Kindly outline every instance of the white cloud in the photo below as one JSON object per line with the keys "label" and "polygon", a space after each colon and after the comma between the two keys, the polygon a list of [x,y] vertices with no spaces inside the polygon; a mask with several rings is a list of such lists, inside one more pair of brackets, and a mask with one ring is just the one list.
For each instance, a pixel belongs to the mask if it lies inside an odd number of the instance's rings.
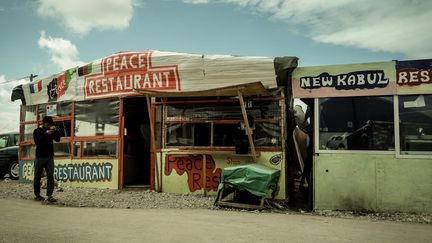
{"label": "white cloud", "polygon": [[368,50],[402,53],[411,58],[430,58],[432,54],[432,46],[429,41],[432,37],[432,32],[429,27],[432,22],[432,1],[412,0],[408,1],[404,0],[365,0],[361,1],[355,0],[310,0],[306,1],[290,0],[216,0],[212,2],[233,4],[245,8],[253,12],[258,12],[268,15],[271,20],[286,23],[288,28],[295,28],[301,34],[309,37],[318,42],[370,49]]}
{"label": "white cloud", "polygon": [[24,80],[16,80],[11,82],[7,82],[5,75],[0,75],[0,117],[3,119],[0,123],[0,132],[7,132],[18,131],[19,129],[20,106],[21,102],[19,101],[12,102],[10,96],[11,98],[12,89],[17,85],[27,82]]}
{"label": "white cloud", "polygon": [[209,0],[184,0],[182,1],[186,3],[197,4],[204,4],[209,3]]}
{"label": "white cloud", "polygon": [[133,14],[133,8],[143,6],[142,2],[138,0],[64,0],[60,1],[56,0],[39,0],[38,3],[37,13],[39,16],[53,18],[61,21],[61,23],[69,29],[76,33],[84,35],[94,29],[99,29],[103,30],[112,29],[123,29],[128,27]]}
{"label": "white cloud", "polygon": [[46,36],[45,31],[41,31],[41,35],[38,42],[40,48],[47,48],[51,56],[51,61],[58,67],[62,70],[66,70],[67,69],[85,64],[79,58],[79,53],[75,45],[68,40],[61,38],[54,38],[50,36]]}

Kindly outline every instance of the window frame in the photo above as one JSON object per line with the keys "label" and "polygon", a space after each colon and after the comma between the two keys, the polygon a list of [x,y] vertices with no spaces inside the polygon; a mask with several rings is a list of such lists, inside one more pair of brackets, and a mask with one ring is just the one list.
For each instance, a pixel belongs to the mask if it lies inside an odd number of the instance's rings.
{"label": "window frame", "polygon": [[[379,150],[325,150],[320,148],[319,144],[320,144],[319,140],[320,134],[319,127],[320,121],[319,100],[320,98],[314,98],[314,120],[315,118],[314,127],[314,136],[313,140],[314,146],[314,154],[374,154],[389,155],[393,155],[397,158],[406,159],[432,159],[432,154],[401,154],[400,145],[399,107],[399,95],[393,95],[393,110],[394,118],[393,116],[394,126],[394,135],[395,149],[387,151]],[[321,97],[326,98],[328,97]]]}
{"label": "window frame", "polygon": [[[76,101],[72,100],[73,101],[65,101],[67,102],[71,102],[71,110],[68,116],[53,117],[54,122],[70,121],[71,125],[69,137],[61,137],[59,144],[60,143],[68,143],[70,150],[70,156],[54,156],[54,159],[61,159],[59,160],[68,159],[120,159],[120,152],[114,157],[108,156],[84,156],[82,152],[79,156],[74,156],[75,153],[74,148],[74,143],[82,143],[86,141],[112,141],[117,143],[117,152],[120,151],[120,135],[94,136],[83,136],[79,137],[75,136],[75,105]],[[35,121],[25,121],[25,110],[23,105],[21,105],[20,130],[19,155],[19,160],[34,160],[35,156],[33,153],[30,157],[23,157],[22,147],[27,146],[35,146],[33,139],[24,141],[20,139],[24,137],[24,125],[36,124],[38,126],[42,123],[41,118],[43,117],[39,117],[39,106],[45,106],[48,104],[56,104],[60,102],[56,102],[54,103],[46,103],[35,105],[37,113]],[[121,121],[121,110],[120,107],[118,111],[119,117],[119,125]],[[118,134],[120,134],[120,125],[118,129]],[[103,99],[114,99],[112,98],[100,98]],[[120,97],[119,98],[119,102],[121,102]]]}
{"label": "window frame", "polygon": [[[395,143],[397,143],[396,150],[395,148],[396,154],[396,158],[409,159],[432,159],[432,151],[430,151],[430,154],[402,154],[401,151],[402,153],[400,146],[400,139],[399,112],[399,96],[405,96],[403,95],[395,95],[394,109],[395,113]],[[421,94],[411,94],[414,95],[423,95]],[[432,94],[425,94],[428,95],[432,95]],[[397,126],[397,131],[396,129]]]}
{"label": "window frame", "polygon": [[[167,119],[168,114],[167,110],[168,110],[167,106],[174,104],[181,104],[185,101],[169,101],[167,102],[154,102],[153,105],[162,105],[163,114],[162,125],[162,143],[161,150],[170,150],[174,149],[187,150],[200,150],[204,151],[206,150],[231,151],[235,150],[235,146],[214,146],[214,124],[240,124],[244,119],[220,120],[181,120]],[[206,123],[210,123],[210,132],[209,136],[210,142],[210,146],[177,146],[167,145],[167,124],[185,124],[187,123],[191,124]],[[281,94],[280,96],[260,98],[252,98],[252,100],[269,100],[277,103],[279,110],[278,117],[272,118],[259,118],[254,120],[255,123],[260,122],[269,122],[279,124],[281,131],[279,135],[280,140],[279,145],[273,146],[255,146],[257,151],[274,152],[283,150],[285,137],[284,130],[285,112],[282,110],[286,107],[280,102],[285,100]],[[223,103],[237,104],[240,110],[240,101],[235,99],[213,100],[206,100],[197,98],[190,101],[189,102],[193,104],[199,103],[200,104]]]}

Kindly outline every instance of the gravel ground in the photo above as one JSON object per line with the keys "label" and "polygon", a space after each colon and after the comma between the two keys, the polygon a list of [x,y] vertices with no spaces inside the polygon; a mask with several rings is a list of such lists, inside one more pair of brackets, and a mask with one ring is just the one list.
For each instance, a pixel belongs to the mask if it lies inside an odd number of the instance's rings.
{"label": "gravel ground", "polygon": [[[137,209],[167,208],[175,209],[196,208],[217,210],[238,211],[248,211],[244,210],[231,208],[220,208],[213,205],[216,197],[212,196],[204,197],[200,195],[194,195],[167,193],[159,193],[148,190],[120,190],[60,187],[55,189],[54,196],[58,201],[55,204],[59,206],[76,207],[124,208]],[[283,202],[274,203],[270,201],[263,210],[255,210],[254,213],[259,213],[263,212],[272,213],[313,215],[318,216],[345,218],[357,218],[375,221],[382,220],[428,224],[432,224],[432,214],[415,214],[395,212],[372,212],[340,211],[324,210],[312,212],[297,208],[291,208]],[[31,184],[22,184],[7,178],[0,181],[0,198],[16,198],[33,200],[33,189]],[[42,189],[42,195],[46,192]]]}

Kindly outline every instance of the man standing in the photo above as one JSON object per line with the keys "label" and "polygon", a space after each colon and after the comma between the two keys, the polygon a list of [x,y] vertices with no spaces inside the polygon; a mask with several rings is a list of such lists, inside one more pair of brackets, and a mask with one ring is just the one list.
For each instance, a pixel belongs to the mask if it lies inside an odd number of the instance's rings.
{"label": "man standing", "polygon": [[54,151],[53,140],[59,143],[60,139],[60,133],[53,124],[53,119],[49,116],[45,116],[42,121],[43,121],[42,126],[34,130],[33,135],[34,141],[36,145],[36,154],[34,164],[34,192],[36,201],[41,201],[46,199],[40,195],[40,188],[41,184],[40,182],[43,170],[45,168],[47,179],[47,194],[46,192],[48,202],[56,202],[56,199],[52,196],[54,189]]}

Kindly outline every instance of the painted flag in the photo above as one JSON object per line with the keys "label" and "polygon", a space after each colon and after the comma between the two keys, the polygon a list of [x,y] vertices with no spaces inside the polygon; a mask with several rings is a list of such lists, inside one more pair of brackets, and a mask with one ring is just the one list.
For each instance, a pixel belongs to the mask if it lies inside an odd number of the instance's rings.
{"label": "painted flag", "polygon": [[42,80],[40,80],[35,83],[31,83],[29,84],[30,92],[31,93],[37,93],[41,91],[42,89]]}
{"label": "painted flag", "polygon": [[89,64],[88,64],[84,66],[78,68],[78,76],[81,76],[89,74],[92,72],[92,63],[91,63]]}

